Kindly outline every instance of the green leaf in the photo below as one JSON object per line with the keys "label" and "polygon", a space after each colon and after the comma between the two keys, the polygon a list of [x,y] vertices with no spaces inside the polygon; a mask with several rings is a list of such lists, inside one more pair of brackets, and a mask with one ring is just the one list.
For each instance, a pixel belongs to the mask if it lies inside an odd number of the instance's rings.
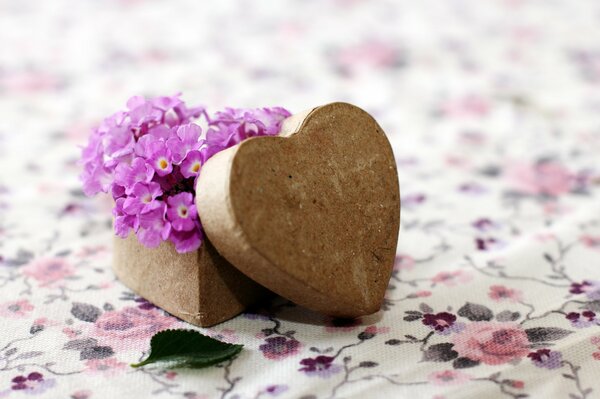
{"label": "green leaf", "polygon": [[229,359],[239,353],[244,346],[225,343],[204,335],[194,330],[176,329],[178,330],[166,330],[159,332],[152,337],[150,344],[151,348],[149,356],[144,360],[136,364],[130,364],[135,368],[157,362],[165,362],[167,368],[201,368],[216,364]]}

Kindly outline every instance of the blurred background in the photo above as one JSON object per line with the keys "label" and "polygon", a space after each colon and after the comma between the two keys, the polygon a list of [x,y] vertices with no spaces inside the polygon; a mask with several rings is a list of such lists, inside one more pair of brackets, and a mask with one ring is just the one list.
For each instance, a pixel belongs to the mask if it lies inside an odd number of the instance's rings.
{"label": "blurred background", "polygon": [[[42,211],[32,190],[61,195],[79,190],[76,146],[85,143],[90,128],[105,116],[122,108],[130,95],[167,95],[182,92],[185,102],[207,106],[212,111],[224,106],[253,107],[279,105],[296,112],[331,101],[349,101],[373,113],[390,137],[399,163],[403,192],[416,195],[417,202],[428,190],[425,180],[442,175],[441,188],[456,191],[457,187],[497,186],[502,192],[530,184],[534,161],[554,158],[569,177],[591,168],[581,146],[599,150],[600,64],[599,27],[600,7],[594,2],[506,0],[484,1],[388,1],[344,0],[322,1],[144,1],[140,0],[53,2],[0,0],[0,129],[1,183],[11,186],[11,197],[21,197],[12,213],[25,213],[21,221],[32,220],[32,212]],[[524,161],[520,168],[503,176],[517,176],[517,181],[479,181],[480,177],[503,174],[503,164]],[[65,197],[55,207],[84,206],[65,203]],[[586,185],[593,180],[586,171]]]}
{"label": "blurred background", "polygon": [[[390,298],[397,301],[422,296],[440,311],[451,303],[457,310],[466,300],[491,305],[488,286],[503,279],[495,269],[479,273],[463,261],[466,255],[505,263],[509,274],[524,276],[523,281],[509,282],[527,294],[539,313],[559,308],[571,282],[598,278],[600,157],[600,2],[592,0],[380,1],[354,0],[205,1],[125,0],[0,0],[0,312],[21,295],[24,318],[7,323],[2,332],[11,338],[28,336],[34,317],[45,317],[44,341],[30,341],[36,350],[50,342],[46,360],[65,359],[64,372],[93,369],[95,363],[84,366],[78,354],[62,350],[62,343],[95,324],[73,319],[72,303],[89,303],[116,317],[138,305],[110,273],[111,201],[84,198],[78,176],[79,145],[86,143],[90,128],[109,114],[123,108],[130,95],[170,95],[181,92],[188,105],[206,105],[211,112],[224,107],[282,106],[294,113],[332,101],[349,101],[372,113],[391,139],[399,169],[402,203],[402,228]],[[249,375],[264,373],[268,366],[274,381],[291,381],[289,372],[298,374],[298,357],[270,363],[257,337],[269,322],[237,318],[226,326],[251,348],[252,363],[240,363]],[[134,353],[118,354],[122,371],[121,386],[78,375],[63,378],[67,388],[93,383],[103,393],[129,389],[155,390],[173,383],[160,373],[140,381],[140,374],[126,374],[125,366],[142,348]],[[331,342],[340,347],[354,341],[357,331],[322,328],[323,319],[313,325],[302,322],[304,313],[297,311],[297,322],[287,321],[305,348]],[[426,379],[432,366],[421,362],[421,351],[403,352],[409,361],[401,362],[382,341],[368,350],[386,371],[412,374],[415,381]],[[593,384],[599,361],[592,360],[589,337],[577,334],[580,344],[569,355],[584,366],[580,373],[586,384]],[[563,241],[579,245],[570,257],[570,275],[550,275],[545,253],[556,251]],[[388,309],[380,324],[390,337],[402,337],[406,330],[404,302]],[[338,381],[315,378],[290,385],[295,395],[334,390]],[[535,374],[524,386],[572,393],[572,383]],[[68,286],[46,284],[47,275],[26,271],[48,256],[47,266],[64,265],[49,274],[68,281]],[[246,376],[239,385],[246,397],[253,397],[261,388]],[[185,373],[178,381],[191,390],[198,389],[198,380]],[[476,398],[491,394],[475,382],[468,387]],[[221,380],[201,387],[203,391],[224,386]],[[422,336],[419,322],[411,324],[415,336]],[[553,326],[569,326],[559,315]],[[523,378],[521,371],[511,368],[512,378]],[[472,285],[451,292],[450,288],[467,282]]]}

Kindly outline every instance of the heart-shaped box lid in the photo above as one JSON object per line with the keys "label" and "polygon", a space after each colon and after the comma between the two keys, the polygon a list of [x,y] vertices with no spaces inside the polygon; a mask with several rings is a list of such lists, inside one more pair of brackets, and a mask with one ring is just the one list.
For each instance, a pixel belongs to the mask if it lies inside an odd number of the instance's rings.
{"label": "heart-shaped box lid", "polygon": [[382,129],[368,113],[357,107],[346,103],[331,103],[289,118],[285,121],[279,136],[251,138],[214,156],[203,166],[197,183],[196,203],[204,230],[219,252],[237,268],[252,279],[289,300],[313,310],[337,317],[355,317],[376,312],[381,307],[392,270],[396,249],[400,218],[399,188],[396,165],[391,147]]}

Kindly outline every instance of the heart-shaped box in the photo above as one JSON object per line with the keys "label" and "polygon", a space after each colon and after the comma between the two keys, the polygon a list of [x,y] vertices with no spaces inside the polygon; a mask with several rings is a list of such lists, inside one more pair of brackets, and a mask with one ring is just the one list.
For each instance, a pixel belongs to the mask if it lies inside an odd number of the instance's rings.
{"label": "heart-shaped box", "polygon": [[199,251],[178,254],[171,242],[164,242],[156,249],[145,248],[133,235],[126,239],[115,238],[113,269],[120,279],[135,292],[174,315],[193,324],[208,326],[227,320],[268,295],[268,289],[312,310],[339,317],[354,317],[376,312],[380,308],[391,273],[396,249],[400,215],[399,190],[396,166],[391,147],[382,129],[368,113],[350,104],[332,103],[286,119],[278,136],[252,138],[216,154],[203,165],[196,187],[196,204],[206,237]]}
{"label": "heart-shaped box", "polygon": [[276,293],[310,309],[336,317],[355,317],[377,312],[382,304],[393,266],[398,236],[400,216],[399,186],[395,161],[392,149],[382,129],[369,114],[357,107],[344,103],[332,103],[289,118],[284,123],[279,136],[252,138],[216,154],[202,168],[196,187],[196,204],[205,232],[220,254],[250,278]]}

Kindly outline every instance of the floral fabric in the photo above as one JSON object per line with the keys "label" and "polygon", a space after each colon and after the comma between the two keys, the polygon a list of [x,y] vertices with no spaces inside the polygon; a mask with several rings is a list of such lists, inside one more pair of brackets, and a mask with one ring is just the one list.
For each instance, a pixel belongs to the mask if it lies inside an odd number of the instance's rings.
{"label": "floral fabric", "polygon": [[[0,397],[95,398],[394,398],[600,398],[600,90],[599,4],[592,1],[382,1],[340,0],[328,2],[64,1],[41,2],[0,0],[0,251]],[[280,299],[203,332],[246,347],[235,360],[204,370],[131,369],[128,365],[142,358],[151,337],[157,330],[191,327],[129,292],[111,272],[111,202],[83,196],[76,160],[92,126],[134,94],[153,96],[180,92],[186,101],[215,108],[281,105],[295,112],[338,99],[354,103],[373,113],[391,139],[399,169],[402,200],[401,232],[394,271],[382,312],[353,321],[337,320],[314,314]]]}

